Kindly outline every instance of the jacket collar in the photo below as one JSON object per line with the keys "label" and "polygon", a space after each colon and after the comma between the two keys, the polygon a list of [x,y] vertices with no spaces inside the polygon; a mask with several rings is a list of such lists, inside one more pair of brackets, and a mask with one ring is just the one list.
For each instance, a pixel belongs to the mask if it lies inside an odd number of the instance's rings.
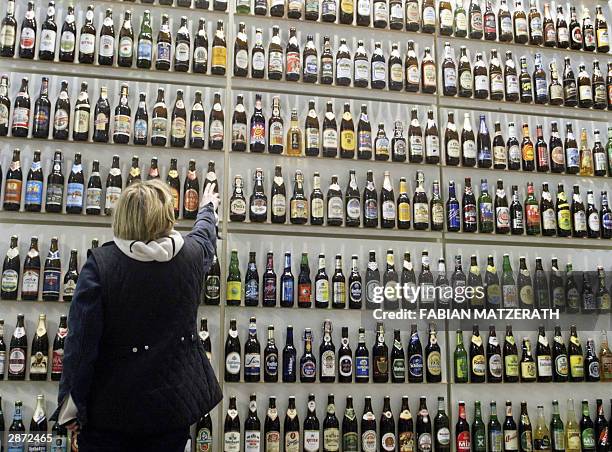
{"label": "jacket collar", "polygon": [[172,230],[169,235],[158,239],[147,242],[121,239],[116,237],[112,238],[114,242],[121,251],[127,256],[138,261],[145,262],[168,262],[179,253],[184,244],[184,240],[181,234],[175,230]]}

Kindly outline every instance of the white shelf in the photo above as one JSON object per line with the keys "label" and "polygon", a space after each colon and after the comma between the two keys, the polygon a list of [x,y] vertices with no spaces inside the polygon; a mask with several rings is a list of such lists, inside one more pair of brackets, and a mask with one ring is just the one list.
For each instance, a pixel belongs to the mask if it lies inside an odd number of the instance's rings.
{"label": "white shelf", "polygon": [[324,85],[317,83],[294,82],[282,80],[257,79],[234,77],[231,82],[232,90],[238,93],[242,91],[263,92],[305,96],[315,96],[329,98],[353,99],[355,100],[385,102],[414,105],[429,105],[433,108],[436,102],[435,94],[412,93],[405,91],[396,91],[361,88],[346,86]]}
{"label": "white shelf", "polygon": [[200,74],[188,72],[160,71],[153,69],[145,69],[104,66],[93,64],[84,64],[54,61],[21,59],[22,58],[1,58],[0,62],[3,71],[37,74],[44,76],[89,77],[98,79],[143,82],[171,84],[183,87],[187,85],[195,87],[209,87],[221,89],[226,88],[226,77],[209,74]]}

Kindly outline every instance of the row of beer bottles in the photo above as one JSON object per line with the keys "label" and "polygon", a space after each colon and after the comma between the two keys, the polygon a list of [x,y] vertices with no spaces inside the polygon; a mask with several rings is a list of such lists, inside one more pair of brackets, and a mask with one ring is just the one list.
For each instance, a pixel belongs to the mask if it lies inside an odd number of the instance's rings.
{"label": "row of beer bottles", "polygon": [[[360,26],[368,26],[431,33],[438,31],[440,35],[491,41],[508,42],[576,50],[609,52],[608,25],[601,6],[596,5],[594,21],[587,7],[583,6],[579,21],[575,6],[571,4],[569,18],[564,14],[563,5],[556,5],[556,16],[553,21],[551,5],[545,1],[543,14],[536,1],[530,1],[526,12],[522,1],[515,1],[512,13],[507,1],[503,0],[494,8],[493,2],[487,1],[483,10],[481,1],[471,0],[466,8],[463,0],[456,2],[438,1],[436,15],[436,2],[429,0],[422,1],[414,0],[379,0],[373,3],[362,0],[335,3],[335,0],[309,0],[286,3],[282,0],[270,5],[269,14],[274,17],[282,17],[286,14],[289,19],[319,20],[350,25],[354,22]],[[262,0],[236,0],[236,13],[249,14],[252,8],[255,15],[268,15],[268,4]]]}
{"label": "row of beer bottles", "polygon": [[28,348],[28,338],[25,326],[25,318],[23,314],[18,314],[16,326],[9,343],[7,352],[7,345],[4,338],[4,320],[0,318],[0,354],[7,357],[6,361],[0,359],[0,379],[5,379],[5,363],[8,370],[7,375],[8,380],[26,380],[26,373],[31,381],[46,381],[49,374],[52,381],[60,381],[63,370],[63,364],[65,339],[68,333],[67,318],[64,314],[60,316],[58,328],[50,350],[50,344],[45,313],[39,315],[37,327],[30,346]]}
{"label": "row of beer bottles", "polygon": [[569,57],[565,57],[563,73],[559,72],[557,60],[551,60],[548,65],[549,78],[540,53],[535,53],[533,73],[529,73],[526,56],[520,57],[518,70],[511,51],[506,51],[503,67],[497,49],[491,49],[488,67],[481,52],[476,52],[473,66],[466,47],[461,45],[458,61],[450,43],[445,42],[444,57],[442,64],[442,75],[443,95],[448,96],[473,97],[477,99],[486,99],[515,102],[557,105],[572,107],[603,109],[612,107],[612,98],[607,91],[607,87],[612,83],[612,64],[608,63],[606,78],[603,73],[598,60],[593,60],[591,76],[587,71],[585,62],[580,62],[576,77]]}
{"label": "row of beer bottles", "polygon": [[[32,163],[24,182],[24,178],[20,160],[20,149],[15,149],[6,177],[3,205],[4,210],[17,211],[22,208],[29,212],[43,212],[43,197],[45,212],[60,213],[64,210],[69,214],[82,214],[84,210],[87,215],[111,215],[124,188],[143,179],[139,156],[134,156],[124,185],[119,155],[113,156],[103,192],[99,161],[93,160],[87,184],[80,152],[75,153],[70,172],[67,178],[63,172],[63,156],[60,150],[55,151],[50,172],[47,177],[45,190],[41,159],[41,154],[39,150],[34,151]],[[190,158],[184,182],[181,187],[177,158],[171,158],[166,180],[173,197],[175,217],[178,219],[181,214],[183,219],[195,219],[199,208],[200,184],[195,160]],[[210,160],[203,183],[203,190],[209,184],[214,184],[216,193],[219,189],[215,168],[215,162]],[[157,157],[152,157],[146,180],[161,178]],[[0,166],[0,185],[2,182],[2,174]]]}
{"label": "row of beer bottles", "polygon": [[378,450],[383,451],[405,450],[446,452],[451,450],[454,441],[454,449],[461,452],[485,451],[506,452],[539,450],[544,451],[560,451],[607,452],[610,444],[608,438],[609,424],[606,418],[602,399],[596,399],[596,419],[592,421],[588,400],[582,400],[582,415],[579,422],[576,416],[573,399],[568,399],[565,424],[561,418],[558,401],[553,399],[551,421],[547,424],[543,405],[538,405],[536,422],[532,423],[529,416],[527,402],[522,400],[519,421],[515,421],[510,400],[505,402],[505,417],[502,423],[498,417],[496,401],[491,401],[488,423],[484,422],[480,400],[474,401],[474,419],[471,424],[467,421],[466,403],[459,400],[457,421],[453,430],[446,409],[444,397],[439,396],[436,416],[429,413],[426,397],[420,396],[416,420],[411,414],[407,396],[403,396],[397,421],[391,407],[391,396],[384,396],[381,414],[378,422],[372,406],[372,398],[365,395],[363,413],[360,420],[356,415],[351,394],[347,396],[342,422],[338,418],[334,395],[329,393],[323,423],[318,420],[315,395],[311,393],[308,397],[305,419],[300,423],[295,396],[289,396],[286,413],[283,420],[282,429],[275,396],[270,396],[263,427],[258,415],[256,394],[251,394],[245,421],[241,424],[235,395],[230,397],[224,424],[223,451],[237,450],[243,445],[246,450],[269,450],[284,445],[286,450],[318,451],[323,450],[341,450],[349,452]]}
{"label": "row of beer bottles", "polygon": [[468,352],[463,344],[463,332],[457,329],[455,350],[453,355],[454,367],[454,382],[459,383],[472,383],[497,383],[504,382],[508,383],[551,382],[583,382],[612,381],[612,357],[606,332],[602,330],[598,357],[594,339],[590,336],[586,342],[586,352],[584,352],[575,325],[570,326],[568,346],[565,345],[560,326],[555,326],[552,343],[549,342],[543,325],[539,326],[536,345],[534,349],[528,336],[522,338],[522,351],[520,360],[517,345],[511,325],[507,325],[503,345],[499,342],[494,325],[490,325],[486,348],[478,326],[474,324]]}
{"label": "row of beer bottles", "polygon": [[416,324],[411,325],[410,336],[405,349],[402,343],[401,331],[397,328],[393,332],[393,344],[391,348],[386,344],[384,326],[382,322],[377,322],[375,340],[370,354],[366,345],[366,333],[364,328],[359,328],[357,345],[354,352],[350,348],[348,327],[344,326],[341,330],[341,344],[337,349],[332,338],[333,325],[330,320],[324,320],[319,348],[315,351],[313,330],[309,327],[304,329],[303,338],[303,352],[298,361],[297,349],[294,343],[293,326],[289,325],[286,331],[286,343],[280,354],[276,344],[274,326],[270,324],[267,329],[267,342],[262,354],[257,334],[256,318],[251,316],[248,331],[248,337],[242,348],[238,332],[236,319],[231,319],[225,346],[225,364],[224,379],[228,382],[257,382],[262,381],[290,383],[298,381],[302,383],[312,383],[318,381],[322,383],[368,383],[372,381],[376,383],[405,383],[440,383],[442,379],[442,357],[435,324],[429,324],[427,345],[423,347]]}
{"label": "row of beer bottles", "polygon": [[[120,28],[116,32],[112,8],[106,8],[99,33],[96,29],[94,4],[88,6],[78,34],[77,30],[76,11],[72,4],[66,8],[63,25],[57,30],[55,1],[49,1],[46,16],[39,29],[36,18],[36,3],[30,0],[19,33],[17,33],[18,24],[15,15],[14,0],[8,0],[7,13],[1,24],[3,40],[0,44],[0,56],[33,59],[37,55],[39,60],[44,60],[86,64],[97,64],[103,66],[131,67],[135,64],[136,68],[168,71],[187,72],[191,69],[194,73],[208,73],[209,44],[206,20],[200,16],[193,38],[187,16],[181,16],[179,27],[173,36],[171,21],[168,14],[162,12],[156,35],[153,31],[153,21],[149,10],[145,10],[140,22],[140,31],[135,34],[132,22],[132,10],[124,10]],[[216,75],[224,75],[226,68],[226,41],[223,20],[217,20],[216,29],[212,42],[210,72]]]}
{"label": "row of beer bottles", "polygon": [[[284,252],[283,272],[276,276],[273,251],[267,252],[265,269],[260,279],[255,251],[250,252],[244,279],[241,274],[237,249],[231,252],[225,293],[227,306],[239,306],[244,298],[244,306],[259,306],[270,307],[274,306],[308,308],[360,309],[365,305],[365,309],[413,309],[417,308],[494,309],[498,308],[557,309],[562,312],[590,314],[610,312],[611,299],[603,266],[598,265],[594,276],[590,271],[575,272],[571,262],[567,263],[564,272],[555,255],[551,259],[550,270],[544,271],[542,257],[536,257],[533,275],[528,268],[526,256],[519,256],[519,273],[515,276],[509,254],[503,254],[502,271],[499,275],[493,254],[487,256],[484,277],[476,253],[470,256],[469,271],[465,274],[461,255],[454,256],[454,270],[448,275],[445,258],[439,257],[436,274],[432,272],[429,251],[422,251],[420,272],[417,277],[409,250],[404,253],[401,269],[395,265],[394,251],[390,248],[386,253],[386,267],[379,269],[375,250],[370,250],[365,276],[359,268],[359,255],[351,255],[350,274],[346,278],[341,254],[336,254],[333,276],[328,277],[325,253],[319,253],[317,269],[313,284],[307,251],[301,254],[299,271],[296,284],[290,252]],[[218,304],[208,300],[204,301],[208,304]]]}
{"label": "row of beer bottles", "polygon": [[400,177],[397,197],[389,171],[385,171],[380,195],[375,185],[373,170],[366,171],[366,183],[362,193],[359,187],[355,170],[350,170],[346,191],[341,190],[338,175],[332,175],[326,194],[322,190],[320,172],[314,172],[310,198],[306,195],[304,175],[301,170],[295,170],[292,195],[289,200],[281,165],[276,165],[270,191],[270,202],[264,186],[264,170],[255,168],[251,193],[247,201],[242,175],[235,175],[233,192],[230,198],[230,221],[243,222],[248,218],[250,222],[264,222],[302,224],[355,227],[390,228],[440,231],[445,229],[450,232],[485,233],[546,236],[604,238],[612,238],[612,218],[606,190],[601,192],[601,208],[597,210],[593,190],[587,190],[586,206],[578,185],[574,183],[571,204],[562,183],[558,184],[555,204],[547,182],[542,183],[542,193],[538,201],[533,182],[527,182],[527,192],[523,204],[519,199],[518,185],[512,185],[512,196],[509,204],[502,179],[497,180],[495,197],[490,194],[488,180],[482,178],[478,198],[469,176],[465,178],[461,202],[457,196],[458,187],[454,180],[448,181],[448,196],[445,203],[438,180],[433,181],[430,199],[425,188],[425,172],[416,170],[416,184],[411,201],[408,191],[409,187],[405,177]]}
{"label": "row of beer bottles", "polygon": [[[129,84],[121,83],[119,101],[112,116],[106,86],[100,87],[100,96],[93,109],[88,94],[88,83],[83,81],[73,109],[69,95],[69,86],[67,81],[62,81],[59,93],[52,113],[52,106],[49,97],[49,81],[47,77],[42,77],[40,93],[33,106],[28,90],[29,82],[27,77],[22,79],[20,88],[14,100],[12,114],[10,100],[8,96],[8,76],[4,75],[0,81],[0,102],[7,113],[0,123],[0,136],[6,136],[10,132],[13,137],[30,137],[36,138],[60,140],[88,141],[92,138],[94,142],[107,143],[112,139],[113,143],[141,145],[186,147],[201,149],[206,146],[210,149],[218,150],[223,148],[224,134],[224,115],[221,103],[221,93],[215,93],[209,118],[208,137],[205,133],[205,124],[206,120],[201,91],[196,91],[189,119],[182,89],[177,89],[174,105],[171,112],[165,102],[165,88],[158,88],[157,99],[150,116],[147,107],[146,92],[140,92],[138,106],[133,116],[129,103]],[[71,122],[71,115],[75,116]]]}
{"label": "row of beer bottles", "polygon": [[[57,301],[61,299],[66,302],[72,301],[79,275],[78,250],[72,248],[67,269],[62,278],[62,269],[60,253],[57,237],[52,237],[47,256],[42,264],[38,246],[38,237],[35,236],[31,238],[29,250],[25,257],[22,267],[17,234],[13,235],[3,263],[0,287],[0,298],[6,300],[16,300],[37,301],[40,297],[44,301]],[[98,247],[98,239],[92,239],[92,248]]]}
{"label": "row of beer bottles", "polygon": [[[7,347],[4,336],[4,320],[0,318],[0,355],[8,357],[7,361],[0,360],[0,380],[5,379],[5,364],[8,369],[8,380],[26,380],[26,370],[29,369],[28,375],[30,380],[39,381],[47,380],[49,374],[52,381],[60,381],[63,370],[64,346],[68,332],[67,315],[60,315],[58,329],[52,344],[51,351],[49,347],[50,343],[47,330],[46,315],[40,313],[37,327],[30,347],[28,347],[28,338],[25,323],[25,318],[24,314],[18,314],[15,329],[8,345],[8,356]],[[209,360],[211,359],[211,341],[208,329],[208,322],[206,317],[201,317],[198,334]]]}
{"label": "row of beer bottles", "polygon": [[[66,428],[55,422],[49,433],[45,395],[38,395],[36,399],[36,405],[27,431],[24,421],[24,407],[22,401],[18,400],[14,403],[13,417],[8,429],[8,440],[7,445],[8,451],[23,452],[26,450],[31,451],[42,451],[51,450],[59,452],[77,451],[76,438],[76,434],[69,435]],[[0,432],[5,432],[6,426],[0,398]],[[1,439],[0,444],[3,443],[4,438]],[[25,436],[26,431],[30,434]]]}

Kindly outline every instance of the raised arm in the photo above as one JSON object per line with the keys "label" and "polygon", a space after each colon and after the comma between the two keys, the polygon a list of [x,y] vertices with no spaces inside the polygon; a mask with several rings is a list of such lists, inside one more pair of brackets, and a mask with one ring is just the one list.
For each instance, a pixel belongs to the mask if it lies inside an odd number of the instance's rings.
{"label": "raised arm", "polygon": [[201,198],[198,214],[192,230],[187,236],[191,237],[202,247],[205,266],[208,269],[216,252],[216,243],[217,237],[216,230],[216,226],[218,222],[218,217],[216,213],[219,203],[219,194],[214,192],[213,184],[209,184],[204,191]]}

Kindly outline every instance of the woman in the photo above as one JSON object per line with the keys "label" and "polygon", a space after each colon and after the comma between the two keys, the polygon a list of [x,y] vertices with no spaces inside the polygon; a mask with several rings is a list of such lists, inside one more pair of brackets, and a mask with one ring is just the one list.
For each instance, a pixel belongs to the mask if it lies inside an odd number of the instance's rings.
{"label": "woman", "polygon": [[131,185],[121,194],[113,220],[114,241],[93,250],[82,268],[70,310],[68,334],[65,346],[64,368],[59,393],[59,407],[53,417],[77,433],[80,452],[134,452],[139,451],[182,452],[188,439],[190,426],[217,404],[223,395],[196,331],[199,298],[205,274],[211,266],[216,246],[216,210],[220,200],[210,183],[204,191],[198,215],[192,231],[184,238],[173,229],[175,222],[172,196],[167,185],[157,179]]}

